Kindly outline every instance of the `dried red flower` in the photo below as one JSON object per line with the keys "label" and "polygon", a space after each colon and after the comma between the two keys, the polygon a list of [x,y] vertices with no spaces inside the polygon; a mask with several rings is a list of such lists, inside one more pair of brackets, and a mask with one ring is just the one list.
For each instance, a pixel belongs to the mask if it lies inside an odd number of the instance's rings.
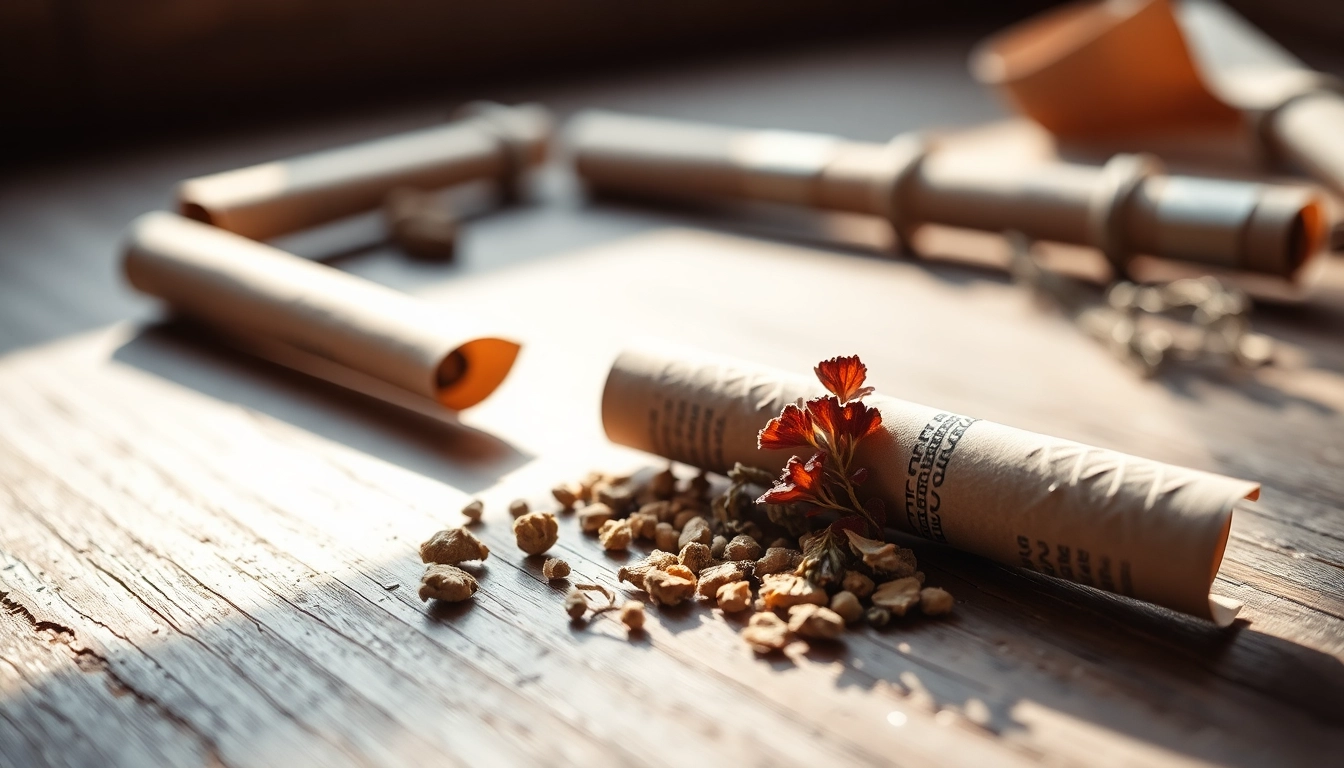
{"label": "dried red flower", "polygon": [[816,439],[812,414],[797,405],[791,404],[786,406],[778,417],[771,419],[758,435],[758,448],[769,450],[796,448],[807,446],[816,448]]}
{"label": "dried red flower", "polygon": [[804,463],[795,456],[789,459],[780,478],[775,482],[774,486],[759,498],[757,502],[778,504],[799,501],[812,501],[818,498],[824,477],[825,456],[821,453],[816,453]]}
{"label": "dried red flower", "polygon": [[867,369],[858,356],[833,357],[821,362],[813,370],[822,384],[843,403],[861,398],[873,392],[873,387],[863,387],[866,377]]}
{"label": "dried red flower", "polygon": [[852,401],[842,405],[837,397],[828,396],[808,401],[806,407],[814,425],[824,436],[832,449],[844,453],[854,444],[877,431],[881,425],[881,413],[876,409],[870,407],[859,401]]}

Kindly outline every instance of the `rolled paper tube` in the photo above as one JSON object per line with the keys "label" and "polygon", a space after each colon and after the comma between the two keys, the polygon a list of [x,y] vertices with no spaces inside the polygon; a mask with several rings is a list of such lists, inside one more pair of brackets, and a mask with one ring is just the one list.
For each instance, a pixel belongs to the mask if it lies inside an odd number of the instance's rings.
{"label": "rolled paper tube", "polygon": [[[871,470],[862,490],[885,501],[889,526],[1001,562],[1110,591],[1227,625],[1235,618],[1241,604],[1208,593],[1224,552],[1234,503],[1258,497],[1259,485],[1041,435],[880,395],[864,400],[882,413],[882,429],[861,444],[856,463]],[[764,468],[782,468],[791,453],[757,449],[757,432],[787,404],[823,393],[813,382],[729,360],[630,350],[618,357],[607,379],[602,405],[604,429],[614,442],[721,473],[739,463]]]}
{"label": "rolled paper tube", "polygon": [[124,272],[134,288],[162,299],[178,311],[240,339],[270,348],[277,345],[331,363],[454,410],[468,409],[495,390],[511,368],[520,346],[510,340],[470,334],[470,319],[453,316],[415,298],[226,231],[168,213],[146,213],[130,225],[124,252]]}
{"label": "rolled paper tube", "polygon": [[1103,167],[1058,163],[1039,164],[968,162],[952,153],[932,151],[915,135],[900,136],[885,145],[850,141],[827,135],[778,131],[755,131],[591,111],[576,117],[566,135],[580,176],[595,191],[673,197],[719,197],[755,200],[885,216],[907,244],[914,227],[930,223],[996,232],[1016,229],[1029,237],[1098,247],[1118,266],[1140,253],[1227,269],[1292,277],[1324,246],[1326,226],[1319,192],[1300,187],[1162,175],[1156,159],[1122,154]]}
{"label": "rolled paper tube", "polygon": [[[996,88],[1022,113],[1060,137],[1094,140],[1136,135],[1225,130],[1253,126],[1267,157],[1286,159],[1339,195],[1344,196],[1344,100],[1338,82],[1298,64],[1268,63],[1268,59],[1289,57],[1262,56],[1264,63],[1213,74],[1213,81],[1197,65],[1169,0],[1140,0],[1128,2],[1080,2],[1050,10],[989,37],[971,55],[971,72],[982,82]],[[1226,17],[1226,9],[1213,9]]]}
{"label": "rolled paper tube", "polygon": [[177,189],[179,211],[184,215],[253,239],[267,239],[381,206],[387,193],[398,187],[436,189],[475,180],[496,179],[508,187],[525,169],[544,160],[550,135],[551,115],[536,104],[513,107],[477,103],[460,119],[444,125],[344,147],[186,180]]}

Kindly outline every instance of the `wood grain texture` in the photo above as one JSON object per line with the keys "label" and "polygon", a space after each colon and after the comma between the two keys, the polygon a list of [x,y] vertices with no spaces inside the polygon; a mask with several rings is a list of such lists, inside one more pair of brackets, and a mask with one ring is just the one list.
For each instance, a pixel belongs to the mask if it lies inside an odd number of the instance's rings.
{"label": "wood grain texture", "polygon": [[[1327,450],[1341,427],[1344,387],[1338,372],[1277,370],[1249,377],[1276,390],[1310,374],[1328,378],[1314,406],[1257,404],[1232,383],[1185,382],[1203,393],[1192,398],[1167,381],[1141,382],[1006,283],[967,279],[964,268],[891,262],[682,230],[649,234],[515,270],[426,288],[421,296],[485,314],[529,343],[515,373],[497,395],[456,423],[384,414],[331,387],[235,354],[181,327],[121,325],[12,354],[0,361],[0,547],[4,596],[0,752],[39,764],[407,764],[994,763],[1181,764],[1202,759],[1241,765],[1327,762],[1344,744],[1344,570],[1339,543],[1340,456]],[[612,618],[576,627],[561,612],[561,594],[512,543],[504,506],[518,495],[545,509],[547,488],[590,467],[640,464],[641,458],[603,443],[595,407],[606,365],[619,347],[642,334],[686,340],[798,369],[841,345],[866,357],[882,390],[1030,428],[1265,481],[1265,501],[1239,510],[1217,591],[1247,601],[1246,618],[1230,631],[934,546],[917,546],[924,568],[962,601],[951,621],[914,620],[889,631],[851,633],[844,646],[757,660],[736,638],[737,624],[702,606],[656,611],[647,634],[630,641]],[[475,492],[489,507],[478,533],[495,551],[478,573],[483,588],[470,604],[426,607],[416,599],[417,545]],[[869,310],[863,327],[838,332],[802,307],[772,317],[772,299],[796,281]],[[565,518],[559,550],[581,578],[613,585],[618,563]],[[310,425],[343,420],[345,432]]]}

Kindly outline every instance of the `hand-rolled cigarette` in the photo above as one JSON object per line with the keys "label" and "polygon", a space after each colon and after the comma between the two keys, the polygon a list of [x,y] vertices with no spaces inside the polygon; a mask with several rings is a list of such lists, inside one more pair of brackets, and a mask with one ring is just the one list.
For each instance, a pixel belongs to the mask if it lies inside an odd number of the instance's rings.
{"label": "hand-rolled cigarette", "polygon": [[401,293],[206,224],[161,212],[144,215],[130,225],[124,252],[124,270],[133,287],[166,301],[170,306],[264,351],[279,346],[305,357],[315,357],[456,411],[470,407],[488,396],[508,374],[520,347],[510,340],[470,334],[469,321]]}
{"label": "hand-rolled cigarette", "polygon": [[254,239],[267,239],[381,206],[388,191],[398,187],[436,189],[475,180],[498,179],[507,189],[522,173],[545,158],[551,127],[550,114],[537,104],[512,107],[479,103],[468,106],[465,116],[448,124],[344,147],[186,180],[177,190],[179,211],[184,215]]}
{"label": "hand-rolled cigarette", "polygon": [[[888,397],[871,396],[864,401],[882,412],[882,431],[862,442],[856,463],[871,470],[863,489],[885,501],[889,526],[1012,565],[1143,600],[1226,625],[1234,619],[1241,604],[1209,593],[1225,548],[1234,503],[1258,497],[1259,485],[1037,434]],[[758,450],[756,433],[788,403],[825,393],[805,380],[728,360],[628,351],[617,359],[607,379],[601,417],[612,441],[712,471],[725,472],[737,462],[768,469],[782,468],[789,452]]]}
{"label": "hand-rolled cigarette", "polygon": [[795,132],[746,130],[590,111],[575,118],[566,134],[580,176],[596,191],[679,197],[709,196],[757,200],[884,216],[907,245],[916,226],[929,223],[997,232],[1016,229],[1031,238],[1095,246],[1121,268],[1135,253],[1287,277],[1296,275],[1325,242],[1325,222],[1319,193],[1299,187],[1163,175],[1154,157],[1119,154],[1102,168],[1071,164],[969,163],[933,150],[918,136],[902,135],[885,145],[850,141],[833,136]]}
{"label": "hand-rolled cigarette", "polygon": [[1088,1],[1056,7],[990,36],[971,54],[971,72],[982,82],[1000,89],[1014,107],[1060,137],[1090,140],[1190,131],[1212,134],[1245,125],[1253,129],[1265,157],[1288,160],[1344,198],[1344,83],[1312,70],[1257,33],[1222,5],[1200,4],[1196,10],[1226,48],[1252,52],[1251,63],[1219,70],[1194,60],[1182,26],[1169,0],[1143,0],[1122,3]]}

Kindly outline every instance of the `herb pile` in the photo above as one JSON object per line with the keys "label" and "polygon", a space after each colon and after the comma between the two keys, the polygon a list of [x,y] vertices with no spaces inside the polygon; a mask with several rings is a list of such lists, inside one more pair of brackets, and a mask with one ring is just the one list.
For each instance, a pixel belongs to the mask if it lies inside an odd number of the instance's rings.
{"label": "herb pile", "polygon": [[[865,623],[878,628],[917,609],[927,615],[947,614],[955,603],[949,592],[925,585],[913,551],[883,540],[886,508],[879,497],[864,498],[862,489],[871,469],[856,465],[859,445],[882,428],[881,413],[863,402],[867,369],[858,357],[837,357],[820,363],[814,371],[829,394],[788,405],[758,433],[760,448],[792,452],[780,476],[740,464],[716,483],[704,472],[680,481],[672,469],[621,477],[595,472],[578,482],[559,485],[551,491],[563,513],[574,513],[584,534],[596,536],[606,551],[625,551],[638,541],[654,546],[646,557],[617,569],[616,580],[629,585],[655,606],[671,606],[698,599],[733,614],[754,610],[741,634],[748,645],[761,654],[776,651],[798,639],[835,640],[850,626]],[[458,566],[462,561],[488,557],[489,549],[464,528],[438,532],[421,547],[421,557],[428,565],[420,591],[421,599],[464,600],[474,595],[478,583]],[[563,610],[575,621],[614,611],[632,634],[645,624],[644,599],[619,599],[615,590],[596,584],[573,584],[563,602]],[[510,504],[518,547],[528,555],[540,556],[559,540],[556,513],[529,511],[525,501]],[[553,582],[565,580],[571,569],[562,559],[546,558],[542,575]],[[483,503],[475,500],[462,511],[472,522],[480,519]],[[590,593],[602,595],[600,606],[592,606]]]}

